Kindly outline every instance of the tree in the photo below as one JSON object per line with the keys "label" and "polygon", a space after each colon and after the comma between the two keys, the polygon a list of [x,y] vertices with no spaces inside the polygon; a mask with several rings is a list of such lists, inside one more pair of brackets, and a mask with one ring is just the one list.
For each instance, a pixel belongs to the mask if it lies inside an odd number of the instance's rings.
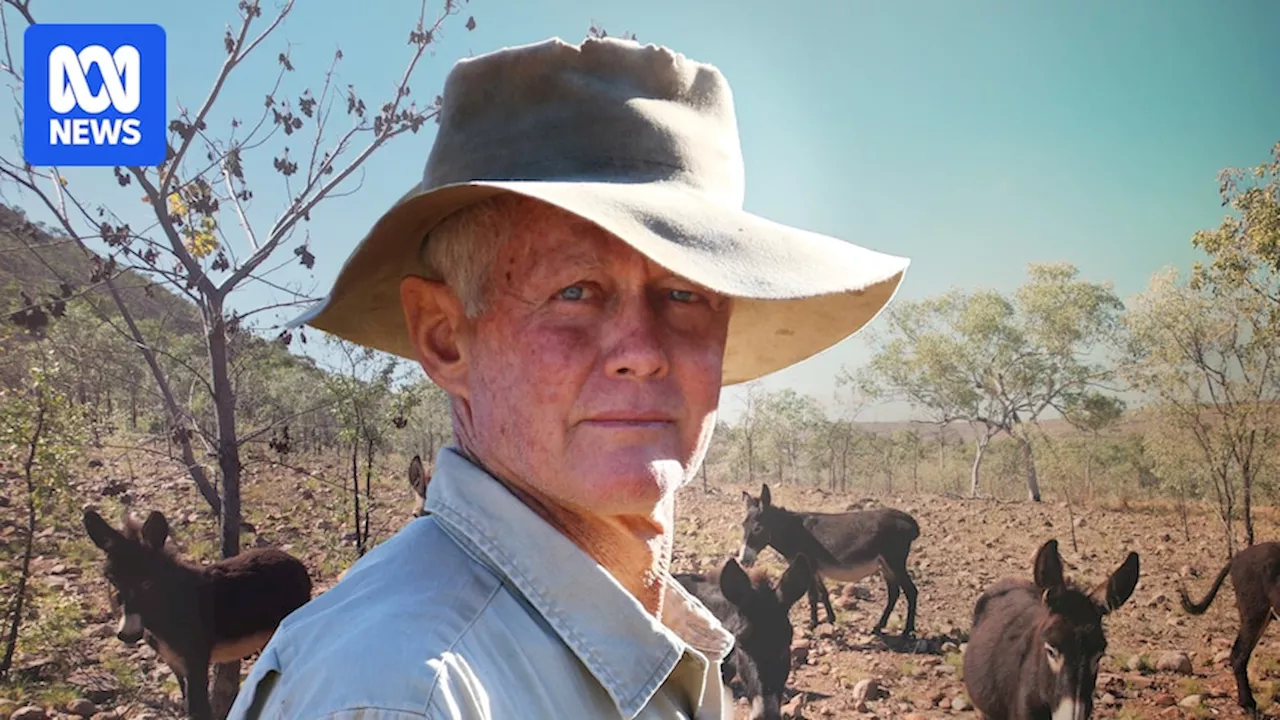
{"label": "tree", "polygon": [[1041,497],[1029,427],[1049,408],[1063,413],[1068,404],[1105,389],[1114,371],[1089,355],[1113,343],[1123,305],[1108,283],[1092,283],[1079,278],[1076,267],[1063,263],[1029,265],[1029,280],[1008,297],[991,290],[967,292],[956,289],[927,300],[898,302],[887,312],[887,320],[870,334],[877,350],[864,373],[866,385],[879,396],[903,400],[930,413],[932,421],[944,426],[955,421],[969,422],[978,431],[971,477],[971,495],[977,496],[981,463],[990,440],[1002,431],[1018,442],[1023,458],[1029,500],[1039,502]]}
{"label": "tree", "polygon": [[798,477],[804,448],[808,446],[825,417],[816,399],[811,396],[798,393],[793,388],[786,388],[765,396],[759,406],[760,415],[763,420],[764,435],[773,454],[778,481],[783,482],[786,477],[783,470],[789,469],[792,478]]}
{"label": "tree", "polygon": [[1085,483],[1087,493],[1091,501],[1093,495],[1093,467],[1097,451],[1098,439],[1101,432],[1119,421],[1125,409],[1124,401],[1114,396],[1093,393],[1071,398],[1064,409],[1064,417],[1073,427],[1087,434],[1085,453]]}
{"label": "tree", "polygon": [[1191,287],[1222,291],[1245,290],[1276,306],[1280,306],[1280,141],[1272,147],[1272,160],[1250,169],[1225,169],[1220,174],[1220,191],[1223,206],[1229,206],[1235,214],[1227,216],[1217,229],[1198,231],[1192,239],[1193,245],[1208,254],[1211,262],[1194,264]]}
{"label": "tree", "polygon": [[80,407],[58,386],[65,384],[64,370],[50,353],[40,354],[37,348],[32,362],[28,364],[26,382],[17,389],[0,388],[0,461],[18,469],[11,474],[22,481],[26,503],[26,522],[23,551],[13,594],[6,612],[3,649],[0,655],[0,680],[8,679],[26,609],[32,559],[35,552],[38,519],[51,515],[52,505],[63,498],[70,460],[75,448],[82,443],[83,419]]}
{"label": "tree", "polygon": [[[88,255],[90,240],[103,242],[110,255],[89,282],[107,287],[119,311],[120,327],[144,359],[161,394],[187,469],[209,506],[219,516],[222,556],[229,557],[239,553],[241,452],[242,434],[237,422],[237,395],[232,376],[234,335],[252,330],[250,318],[266,311],[300,305],[314,300],[265,278],[285,260],[311,268],[315,262],[305,229],[320,202],[340,194],[367,159],[401,134],[417,132],[439,112],[439,97],[421,106],[411,99],[410,84],[417,67],[447,20],[459,10],[456,0],[445,0],[443,11],[429,23],[425,0],[408,34],[409,59],[389,99],[372,110],[351,86],[341,90],[332,83],[343,53],[337,49],[317,93],[308,88],[289,98],[281,87],[295,71],[287,46],[278,54],[275,78],[249,74],[241,79],[264,82],[266,101],[255,119],[236,115],[218,103],[234,72],[266,42],[293,8],[288,0],[256,35],[250,34],[264,22],[260,0],[239,0],[239,28],[228,27],[220,41],[226,53],[206,97],[194,111],[183,107],[168,127],[167,157],[159,167],[115,167],[113,173],[120,187],[139,186],[155,225],[138,231],[111,209],[119,200],[90,202],[56,169],[37,169],[15,158],[0,157],[0,177],[33,196],[54,216],[59,229]],[[191,368],[213,408],[213,426],[203,426],[180,404],[155,346],[141,329],[115,283],[121,270],[137,269],[185,297],[199,310],[207,367]],[[267,228],[255,223],[250,177],[265,169],[268,156],[288,199]],[[236,292],[253,283],[264,283],[285,293],[285,301],[236,312]],[[239,684],[239,662],[217,667],[213,700],[216,713],[224,714]],[[13,59],[8,29],[20,27],[6,18],[3,69],[16,80],[14,98],[22,98],[23,69]],[[218,488],[209,479],[192,445],[202,441],[216,458]],[[36,23],[28,0],[4,0],[0,13],[12,9],[28,26]],[[220,136],[209,125],[229,115],[227,132]],[[80,285],[86,278],[60,278],[69,285]],[[231,241],[233,227],[243,236],[238,244]],[[333,132],[345,113],[347,128]]]}
{"label": "tree", "polygon": [[1275,460],[1280,413],[1280,306],[1241,283],[1211,289],[1180,282],[1177,270],[1170,269],[1154,275],[1148,289],[1132,303],[1127,318],[1131,359],[1125,370],[1132,385],[1152,399],[1158,418],[1156,429],[1178,434],[1173,443],[1185,450],[1194,449],[1194,455],[1183,459],[1179,472],[1208,478],[1215,492],[1229,556],[1235,553],[1234,526],[1237,508],[1243,520],[1246,545],[1254,543],[1252,508],[1254,483]]}

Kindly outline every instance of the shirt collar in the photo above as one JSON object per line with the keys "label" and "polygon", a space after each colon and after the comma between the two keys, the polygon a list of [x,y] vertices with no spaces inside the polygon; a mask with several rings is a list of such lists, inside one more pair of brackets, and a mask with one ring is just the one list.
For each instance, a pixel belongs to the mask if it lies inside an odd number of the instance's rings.
{"label": "shirt collar", "polygon": [[723,661],[735,639],[704,606],[668,574],[661,621],[650,614],[605,568],[525,505],[503,485],[452,447],[440,450],[427,494],[426,510],[481,561],[506,578],[542,616],[608,692],[625,718],[634,717],[649,701],[690,647],[711,662]]}

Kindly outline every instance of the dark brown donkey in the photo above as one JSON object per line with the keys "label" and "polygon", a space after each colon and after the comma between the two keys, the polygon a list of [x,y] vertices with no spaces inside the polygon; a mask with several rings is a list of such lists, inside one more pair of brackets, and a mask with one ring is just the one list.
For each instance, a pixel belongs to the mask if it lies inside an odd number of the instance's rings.
{"label": "dark brown donkey", "polygon": [[1178,587],[1182,606],[1189,614],[1200,615],[1210,608],[1229,572],[1235,592],[1235,599],[1240,625],[1231,652],[1231,663],[1237,686],[1238,704],[1248,712],[1255,713],[1257,706],[1249,684],[1247,668],[1252,653],[1276,612],[1280,610],[1280,542],[1261,542],[1243,549],[1224,565],[1207,594],[1199,603],[1193,603],[1184,588]]}
{"label": "dark brown donkey", "polygon": [[783,574],[775,588],[761,570],[753,570],[749,575],[734,558],[728,559],[721,570],[705,574],[680,573],[673,575],[689,592],[701,600],[735,637],[735,646],[721,669],[726,686],[735,675],[741,682],[746,696],[751,702],[751,720],[780,720],[783,695],[791,669],[791,644],[794,631],[789,619],[790,608],[809,588],[812,570],[806,557],[800,554]]}
{"label": "dark brown donkey", "polygon": [[408,481],[416,496],[415,504],[412,514],[414,518],[422,517],[427,514],[425,510],[425,496],[427,487],[431,476],[425,472],[420,456],[416,455],[411,460],[408,471]]}
{"label": "dark brown donkey", "polygon": [[989,587],[976,602],[969,642],[963,658],[963,678],[972,704],[988,720],[1085,720],[1091,716],[1099,662],[1107,647],[1102,621],[1104,616],[1121,606],[1131,595],[1139,579],[1139,556],[1132,551],[1109,579],[1089,592],[1066,582],[1056,540],[1050,539],[1039,548],[1034,561],[1033,582],[1005,578]]}
{"label": "dark brown donkey", "polygon": [[791,562],[800,553],[807,555],[815,572],[808,594],[810,609],[810,630],[818,625],[818,599],[825,605],[828,622],[834,623],[835,619],[824,577],[843,582],[857,582],[880,571],[885,578],[888,594],[886,607],[874,629],[877,634],[884,629],[901,592],[907,596],[908,610],[903,636],[912,636],[915,630],[918,591],[906,568],[911,545],[919,536],[919,525],[908,513],[889,508],[837,513],[795,512],[772,504],[768,485],[764,483],[759,500],[743,491],[747,514],[743,522],[744,542],[739,555],[744,565],[751,567],[759,551],[770,545]]}
{"label": "dark brown donkey", "polygon": [[165,546],[170,528],[163,514],[154,510],[142,525],[126,514],[123,533],[110,526],[96,511],[86,509],[83,522],[90,538],[106,555],[104,574],[115,590],[112,603],[121,613],[117,636],[124,643],[133,644],[146,637],[179,678],[190,718],[205,720],[211,717],[207,683],[209,665],[246,658],[264,647],[283,618],[310,600],[312,585],[307,569],[299,560],[276,548],[253,549],[204,567],[177,559]]}

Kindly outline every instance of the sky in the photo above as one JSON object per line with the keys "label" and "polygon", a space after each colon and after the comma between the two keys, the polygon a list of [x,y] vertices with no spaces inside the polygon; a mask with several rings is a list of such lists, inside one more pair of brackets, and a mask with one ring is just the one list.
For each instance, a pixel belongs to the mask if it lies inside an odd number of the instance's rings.
{"label": "sky", "polygon": [[[913,259],[898,299],[919,299],[957,287],[1011,291],[1024,280],[1028,263],[1070,261],[1091,281],[1111,281],[1122,298],[1141,291],[1152,273],[1168,264],[1187,269],[1200,257],[1189,239],[1224,218],[1216,181],[1220,169],[1260,164],[1280,137],[1280,43],[1280,3],[1264,0],[1212,3],[1195,0],[1132,0],[1128,2],[1024,3],[1011,0],[763,3],[758,1],[472,0],[450,19],[411,83],[415,98],[433,98],[456,59],[556,36],[577,43],[593,21],[614,35],[626,32],[720,67],[732,87],[747,171],[746,211]],[[289,79],[293,97],[306,85],[318,86],[336,47],[344,50],[337,83],[354,84],[371,107],[382,104],[403,72],[418,2],[299,0],[290,15],[252,59],[232,74],[209,125],[224,134],[231,116],[253,117],[275,77],[275,56],[287,47],[296,69]],[[39,22],[152,22],[166,29],[169,110],[200,105],[224,59],[223,27],[238,23],[235,1],[61,0],[33,5]],[[323,295],[345,258],[374,220],[419,179],[435,130],[397,138],[367,162],[357,192],[324,204],[308,225],[314,270],[290,263],[271,279]],[[790,387],[828,402],[837,372],[866,363],[870,347],[861,333],[809,360],[763,379],[767,389]],[[100,199],[140,227],[146,219],[137,185],[120,190],[109,168],[69,168],[63,173],[80,197]],[[285,201],[278,178],[262,172],[248,216],[259,229],[268,226]],[[0,112],[0,153],[13,158],[20,152],[13,112]],[[864,411],[862,420],[903,420],[911,411],[899,404]],[[722,414],[730,420],[741,411],[742,389],[730,387],[722,395]],[[236,299],[245,307],[279,297],[258,284]],[[3,198],[48,221],[32,199],[5,188]],[[22,51],[16,15],[7,12],[14,54]],[[444,0],[430,0],[427,11],[434,16]],[[270,153],[251,161],[269,168]]]}

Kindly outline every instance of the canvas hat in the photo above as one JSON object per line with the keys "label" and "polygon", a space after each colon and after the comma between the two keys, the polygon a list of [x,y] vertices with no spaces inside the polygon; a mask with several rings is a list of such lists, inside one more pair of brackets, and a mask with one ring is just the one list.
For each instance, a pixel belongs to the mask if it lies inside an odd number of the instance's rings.
{"label": "canvas hat", "polygon": [[422,244],[426,233],[450,213],[499,193],[516,193],[555,205],[612,233],[660,266],[734,300],[723,367],[723,385],[740,383],[777,371],[830,348],[871,322],[898,290],[910,260],[772,221],[744,210],[745,174],[730,86],[718,69],[662,47],[613,38],[589,39],[576,46],[556,38],[459,60],[445,80],[437,134],[421,181],[380,217],[344,265],[327,297],[291,323],[294,328],[304,323],[362,345],[416,360],[400,305],[399,284],[404,275],[424,274]]}

